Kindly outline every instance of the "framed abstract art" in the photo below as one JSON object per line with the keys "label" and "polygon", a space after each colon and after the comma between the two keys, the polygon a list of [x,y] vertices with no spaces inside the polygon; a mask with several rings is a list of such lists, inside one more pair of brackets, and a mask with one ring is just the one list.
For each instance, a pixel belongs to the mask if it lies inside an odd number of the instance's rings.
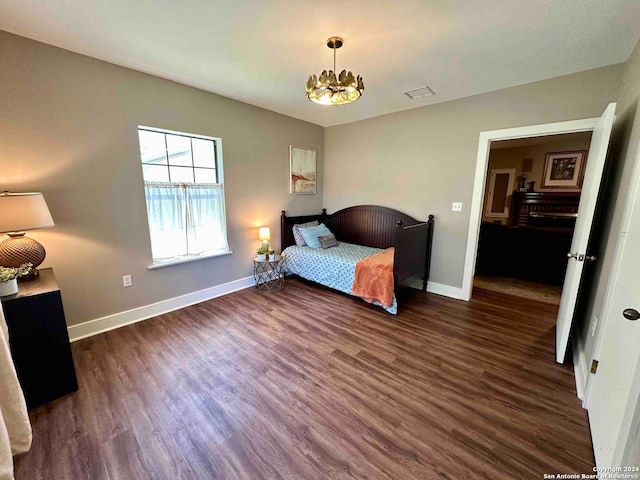
{"label": "framed abstract art", "polygon": [[316,150],[314,149],[299,147],[291,145],[289,149],[290,151],[290,194],[316,194]]}

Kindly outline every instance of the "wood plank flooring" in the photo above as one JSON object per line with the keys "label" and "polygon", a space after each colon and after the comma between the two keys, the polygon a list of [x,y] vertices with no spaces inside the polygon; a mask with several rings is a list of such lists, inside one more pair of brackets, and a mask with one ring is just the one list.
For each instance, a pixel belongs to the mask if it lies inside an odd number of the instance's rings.
{"label": "wood plank flooring", "polygon": [[412,290],[400,304],[400,315],[392,316],[364,302],[297,279],[288,280],[284,290],[268,296],[249,289],[74,343],[73,351],[81,390],[30,412],[34,430],[33,450],[16,458],[16,479],[228,479],[541,479],[545,473],[591,473],[593,460],[586,414],[575,395],[572,367],[554,363],[554,306],[477,290],[469,303]]}

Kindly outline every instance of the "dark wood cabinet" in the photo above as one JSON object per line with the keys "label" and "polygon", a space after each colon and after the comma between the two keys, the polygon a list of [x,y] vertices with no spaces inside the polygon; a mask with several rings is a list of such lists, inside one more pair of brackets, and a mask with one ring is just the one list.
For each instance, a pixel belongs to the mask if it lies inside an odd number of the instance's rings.
{"label": "dark wood cabinet", "polygon": [[483,222],[481,227],[476,268],[477,273],[502,276],[559,285],[563,283],[567,266],[567,253],[570,249],[573,233],[573,229],[546,228],[523,226],[509,226],[499,225]]}
{"label": "dark wood cabinet", "polygon": [[559,285],[563,284],[567,266],[567,254],[570,249],[580,198],[580,192],[513,192],[510,225],[505,225],[483,222],[481,226],[476,266],[477,273],[515,278]]}
{"label": "dark wood cabinet", "polygon": [[512,219],[511,224],[518,226],[538,226],[564,228],[573,228],[575,225],[580,197],[580,192],[514,192],[512,196]]}
{"label": "dark wood cabinet", "polygon": [[78,390],[77,382],[60,292],[52,269],[42,269],[38,277],[20,282],[18,294],[1,298],[8,330],[11,353],[16,367],[17,375],[25,395],[28,408],[33,408],[70,393]]}

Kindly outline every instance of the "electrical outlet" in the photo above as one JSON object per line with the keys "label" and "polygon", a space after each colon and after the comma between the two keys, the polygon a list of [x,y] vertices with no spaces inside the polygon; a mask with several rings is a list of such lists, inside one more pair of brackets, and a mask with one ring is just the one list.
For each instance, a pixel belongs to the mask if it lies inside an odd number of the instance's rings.
{"label": "electrical outlet", "polygon": [[462,202],[452,202],[452,211],[455,212],[461,212],[462,210],[463,205]]}
{"label": "electrical outlet", "polygon": [[594,315],[593,315],[591,327],[591,335],[592,337],[595,336],[596,329],[598,321],[598,318]]}
{"label": "electrical outlet", "polygon": [[132,285],[132,276],[130,275],[125,275],[122,277],[123,287],[131,287]]}

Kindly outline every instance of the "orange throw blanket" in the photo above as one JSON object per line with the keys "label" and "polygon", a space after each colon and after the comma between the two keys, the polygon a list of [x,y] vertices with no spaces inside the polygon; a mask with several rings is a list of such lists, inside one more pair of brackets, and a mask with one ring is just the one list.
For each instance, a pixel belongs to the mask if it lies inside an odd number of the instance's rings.
{"label": "orange throw blanket", "polygon": [[393,301],[394,289],[393,264],[394,258],[394,248],[392,247],[379,253],[363,259],[356,264],[354,280],[352,290],[352,294],[362,298],[369,303],[378,302],[386,307],[390,307]]}

